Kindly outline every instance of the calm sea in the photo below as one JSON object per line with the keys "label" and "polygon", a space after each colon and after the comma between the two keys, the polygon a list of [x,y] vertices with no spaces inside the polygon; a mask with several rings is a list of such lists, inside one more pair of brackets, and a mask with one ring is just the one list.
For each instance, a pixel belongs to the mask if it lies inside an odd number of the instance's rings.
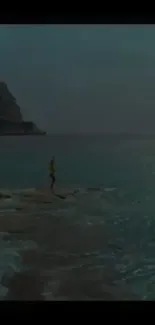
{"label": "calm sea", "polygon": [[[90,298],[94,299],[110,297],[121,299],[123,295],[129,296],[135,294],[142,299],[155,299],[155,254],[155,202],[154,198],[155,192],[155,139],[125,138],[110,136],[49,136],[39,137],[0,137],[0,188],[17,189],[45,186],[49,185],[48,172],[48,164],[53,154],[56,158],[56,172],[57,184],[68,186],[72,185],[81,189],[81,193],[74,202],[69,202],[59,209],[51,206],[51,218],[46,220],[57,236],[53,239],[53,246],[51,254],[60,254],[59,258],[66,261],[60,263],[56,258],[51,266],[55,271],[55,283],[57,283],[57,293],[53,294],[55,286],[51,284],[50,290],[52,297],[60,297],[85,299]],[[54,218],[58,218],[59,222],[57,224]]]}

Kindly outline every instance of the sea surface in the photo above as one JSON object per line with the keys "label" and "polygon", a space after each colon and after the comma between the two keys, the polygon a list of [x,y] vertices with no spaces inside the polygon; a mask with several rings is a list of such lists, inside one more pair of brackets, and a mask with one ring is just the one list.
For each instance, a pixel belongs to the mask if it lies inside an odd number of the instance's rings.
{"label": "sea surface", "polygon": [[[155,139],[148,139],[135,137],[107,136],[73,136],[0,137],[0,193],[11,193],[11,198],[1,198],[0,204],[0,299],[7,299],[8,293],[7,281],[3,281],[7,273],[9,278],[23,269],[21,257],[23,250],[37,249],[41,255],[38,267],[44,283],[42,294],[45,300],[108,299],[112,300],[127,299],[137,299],[146,300],[155,299]],[[54,154],[56,158],[56,191],[64,192],[66,196],[65,200],[50,198],[40,201],[36,199],[32,202],[28,201],[20,212],[19,208],[23,203],[21,198],[23,193],[49,187],[48,168],[49,161]],[[1,218],[7,217],[20,218],[20,214],[30,217],[35,218],[35,231],[24,235],[7,230],[7,226],[1,226]]]}

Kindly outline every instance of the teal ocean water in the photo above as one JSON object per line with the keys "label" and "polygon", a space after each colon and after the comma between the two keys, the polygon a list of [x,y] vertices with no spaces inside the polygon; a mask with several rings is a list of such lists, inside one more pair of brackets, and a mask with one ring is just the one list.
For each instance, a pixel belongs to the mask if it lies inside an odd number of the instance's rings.
{"label": "teal ocean water", "polygon": [[[0,137],[0,188],[13,191],[19,189],[42,187],[49,185],[48,172],[48,164],[53,154],[56,158],[56,176],[58,185],[67,187],[78,188],[79,192],[75,197],[49,205],[37,207],[37,215],[41,216],[42,227],[44,235],[48,228],[45,251],[50,255],[50,261],[44,273],[52,275],[52,280],[48,280],[45,284],[45,299],[136,299],[155,299],[155,293],[155,209],[155,140],[130,137],[125,138],[110,136],[53,136],[39,137]],[[1,250],[4,256],[4,248],[10,249],[20,243],[4,242],[2,233],[2,240],[3,244]],[[43,234],[42,239],[40,249],[44,247]],[[4,214],[4,201],[0,208]],[[5,269],[3,260],[0,270]],[[5,291],[4,286],[0,290]]]}

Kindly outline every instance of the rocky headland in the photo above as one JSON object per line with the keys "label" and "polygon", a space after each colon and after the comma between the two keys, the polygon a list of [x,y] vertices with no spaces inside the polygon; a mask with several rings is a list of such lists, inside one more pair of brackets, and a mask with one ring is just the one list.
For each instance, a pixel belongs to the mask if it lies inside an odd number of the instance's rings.
{"label": "rocky headland", "polygon": [[21,110],[19,106],[16,101],[16,99],[11,93],[8,88],[7,84],[4,82],[0,82],[0,135],[42,135],[46,134],[45,132],[39,129],[36,125],[36,124],[31,121],[24,121],[22,115]]}

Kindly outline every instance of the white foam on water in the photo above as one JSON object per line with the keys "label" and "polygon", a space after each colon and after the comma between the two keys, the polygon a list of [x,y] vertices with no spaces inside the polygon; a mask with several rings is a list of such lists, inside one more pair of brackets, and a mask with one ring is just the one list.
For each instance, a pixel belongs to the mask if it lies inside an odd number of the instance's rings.
{"label": "white foam on water", "polygon": [[17,213],[16,208],[4,208],[3,206],[3,209],[0,209],[0,216],[3,216],[7,214],[8,216],[8,214],[11,215],[11,213],[13,217],[14,213]]}
{"label": "white foam on water", "polygon": [[14,209],[19,206],[19,198],[11,198],[9,199],[0,199],[0,211],[7,210],[11,212],[11,209]]}
{"label": "white foam on water", "polygon": [[5,300],[5,299],[7,295],[9,290],[8,289],[8,288],[0,284],[0,300]]}
{"label": "white foam on water", "polygon": [[117,188],[104,188],[104,191],[108,192],[112,192],[117,190]]}
{"label": "white foam on water", "polygon": [[18,195],[26,193],[26,194],[30,193],[30,194],[35,192],[38,190],[35,188],[25,188],[21,189],[14,189],[12,192],[12,194]]}
{"label": "white foam on water", "polygon": [[38,246],[34,241],[30,240],[24,241],[21,240],[19,241],[22,247],[22,250],[37,249],[38,247]]}
{"label": "white foam on water", "polygon": [[6,236],[9,234],[5,233],[1,233],[0,236],[0,300],[3,300],[7,294],[8,293],[8,289],[7,287],[3,285],[2,281],[4,277],[10,278],[15,274],[13,273],[18,272],[20,271],[21,263],[21,258],[19,253],[17,253],[16,248],[17,247],[13,247],[12,243],[8,242],[10,241],[3,240],[4,236]]}
{"label": "white foam on water", "polygon": [[85,188],[75,188],[76,191],[77,189],[77,195],[79,193],[80,194],[84,194],[88,193],[88,190]]}
{"label": "white foam on water", "polygon": [[4,233],[0,233],[0,300],[4,300],[8,292],[7,283],[6,279],[3,284],[3,279],[10,278],[16,273],[21,271],[23,267],[22,264],[22,260],[21,255],[22,251],[28,250],[31,249],[36,249],[38,245],[34,242],[30,240],[25,241],[19,240],[11,240],[9,235],[10,234],[2,232]]}

